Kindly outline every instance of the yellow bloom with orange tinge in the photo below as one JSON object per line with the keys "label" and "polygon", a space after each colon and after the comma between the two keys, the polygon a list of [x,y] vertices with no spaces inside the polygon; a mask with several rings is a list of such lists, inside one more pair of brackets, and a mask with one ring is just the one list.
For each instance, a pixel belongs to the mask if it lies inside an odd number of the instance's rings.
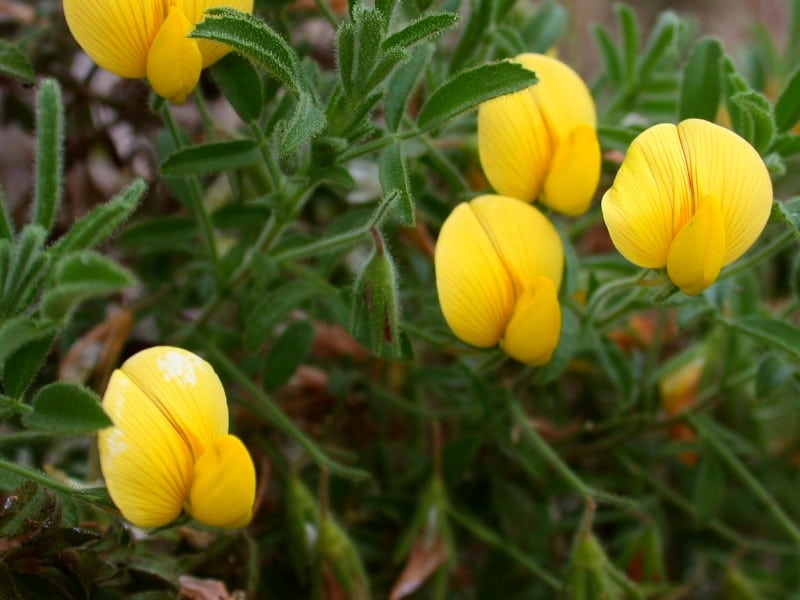
{"label": "yellow bloom with orange tinge", "polygon": [[216,7],[230,7],[248,13],[253,11],[253,0],[64,0],[63,7],[68,26],[79,45],[101,67],[124,78],[146,78],[157,94],[173,102],[182,103],[198,83],[201,71],[223,57],[230,50],[226,45],[206,40],[197,40],[186,37],[202,19],[206,10]]}
{"label": "yellow bloom with orange tinge", "polygon": [[478,113],[478,134],[479,156],[486,177],[498,193],[528,202],[538,200],[553,210],[569,215],[580,215],[588,209],[598,186],[601,168],[601,153],[596,131],[596,113],[593,99],[583,80],[569,67],[555,58],[527,52],[516,57],[514,61],[535,72],[540,82],[524,90],[495,98],[482,104]]}
{"label": "yellow bloom with orange tinge", "polygon": [[130,358],[112,374],[102,405],[114,425],[99,432],[98,439],[101,467],[111,497],[126,519],[135,525],[147,528],[165,526],[185,511],[199,522],[222,528],[241,528],[251,521],[255,494],[255,469],[249,453],[239,438],[228,433],[228,412],[225,394],[220,381],[210,364],[185,349],[161,346],[141,351]]}
{"label": "yellow bloom with orange tinge", "polygon": [[499,345],[512,358],[531,365],[542,365],[549,361],[560,337],[561,313],[558,298],[564,263],[563,245],[555,228],[543,214],[534,207],[512,198],[496,195],[483,195],[457,206],[443,223],[435,249],[435,266],[438,297],[445,319],[456,336],[466,343],[483,348]]}
{"label": "yellow bloom with orange tinge", "polygon": [[636,265],[647,268],[666,268],[669,278],[687,295],[697,295],[714,283],[723,267],[738,259],[752,246],[764,228],[770,215],[773,197],[771,180],[765,164],[755,149],[741,137],[722,127],[700,119],[689,119],[677,124],[659,124],[644,131],[632,143],[611,187],[602,198],[602,212],[613,243],[622,255]]}

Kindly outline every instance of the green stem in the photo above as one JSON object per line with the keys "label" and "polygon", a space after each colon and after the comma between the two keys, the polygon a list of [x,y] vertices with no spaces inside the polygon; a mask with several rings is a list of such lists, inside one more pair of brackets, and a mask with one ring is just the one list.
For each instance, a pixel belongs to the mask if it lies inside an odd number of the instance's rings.
{"label": "green stem", "polygon": [[[216,267],[219,261],[219,257],[210,216],[203,201],[202,189],[199,182],[195,176],[186,178],[190,192],[190,198],[193,210],[202,234],[206,248],[213,265]],[[183,142],[175,122],[170,111],[168,103],[163,103],[162,115],[172,138],[176,149],[183,148]]]}
{"label": "green stem", "polygon": [[383,148],[397,141],[411,138],[419,136],[422,132],[417,129],[413,129],[384,136],[342,152],[337,158],[337,163],[341,164],[363,155]]}
{"label": "green stem", "polygon": [[368,222],[360,227],[344,233],[315,241],[305,245],[288,249],[273,255],[274,261],[279,262],[290,260],[296,260],[340,250],[356,244],[363,240],[375,226],[380,226],[397,196],[393,195],[385,198],[378,207]]}
{"label": "green stem", "polygon": [[268,141],[259,125],[255,122],[250,122],[250,128],[258,143],[262,156],[267,167],[267,171],[273,191],[278,192],[282,189],[283,179],[280,169],[270,149]]}
{"label": "green stem", "polygon": [[687,412],[685,419],[705,442],[727,465],[754,494],[764,505],[780,524],[788,535],[796,542],[800,544],[800,530],[779,504],[760,482],[719,438],[705,417],[700,416]]}
{"label": "green stem", "polygon": [[720,280],[732,277],[753,268],[770,257],[784,249],[793,239],[793,232],[786,230],[767,244],[742,260],[737,262],[735,266],[725,269],[717,279]]}
{"label": "green stem", "polygon": [[587,305],[585,313],[586,313],[588,322],[593,322],[596,316],[599,312],[607,303],[612,295],[620,291],[626,290],[638,285],[645,277],[648,271],[643,269],[634,276],[620,279],[615,279],[600,286],[592,295]]}
{"label": "green stem", "polygon": [[210,341],[205,339],[204,346],[213,362],[225,371],[253,396],[256,402],[248,403],[245,406],[273,425],[304,448],[320,467],[327,467],[331,472],[353,479],[366,479],[370,477],[369,473],[363,470],[343,465],[327,456],[316,443],[304,434],[294,423],[233,361]]}
{"label": "green stem", "polygon": [[28,468],[2,458],[0,458],[0,470],[4,470],[27,480],[33,481],[56,491],[73,496],[79,491],[68,485],[52,478],[40,471]]}
{"label": "green stem", "polygon": [[547,443],[530,423],[526,414],[518,401],[512,401],[511,406],[512,417],[515,423],[520,427],[526,438],[533,446],[539,454],[561,477],[574,491],[587,499],[593,499],[599,502],[620,507],[626,510],[638,510],[638,504],[633,500],[626,498],[597,489],[587,484],[567,465],[553,448]]}
{"label": "green stem", "polygon": [[[649,472],[636,464],[625,456],[616,457],[622,465],[633,477],[646,483],[668,502],[691,517],[697,520],[697,513],[693,504],[656,478]],[[707,529],[715,532],[722,538],[743,548],[751,548],[769,553],[788,554],[795,554],[797,549],[793,546],[773,542],[766,540],[753,538],[749,536],[745,537],[716,518],[707,522]]]}
{"label": "green stem", "polygon": [[562,589],[562,583],[541,566],[515,547],[499,537],[496,533],[474,519],[449,506],[448,513],[451,517],[483,542],[488,543],[518,562],[544,583],[556,591]]}
{"label": "green stem", "polygon": [[192,92],[192,96],[199,113],[205,129],[209,138],[209,140],[214,141],[217,139],[216,128],[213,117],[211,115],[204,97],[200,90],[200,86],[197,86]]}
{"label": "green stem", "polygon": [[315,3],[324,17],[332,26],[336,31],[338,28],[338,21],[336,17],[328,3],[324,0],[315,0]]}

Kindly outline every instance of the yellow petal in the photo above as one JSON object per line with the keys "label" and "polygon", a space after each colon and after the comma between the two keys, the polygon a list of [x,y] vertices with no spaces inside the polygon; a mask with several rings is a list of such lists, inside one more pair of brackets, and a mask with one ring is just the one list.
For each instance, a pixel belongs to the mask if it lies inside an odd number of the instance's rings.
{"label": "yellow petal", "polygon": [[[222,7],[229,7],[247,13],[252,13],[254,4],[253,0],[182,0],[180,3],[186,16],[191,23],[195,24],[201,22],[204,18],[204,14],[209,8]],[[205,68],[213,64],[231,50],[227,45],[198,38],[197,42],[202,58],[202,67]]]}
{"label": "yellow petal", "polygon": [[698,119],[682,121],[677,127],[697,199],[711,195],[719,199],[724,226],[726,246],[722,265],[729,264],[741,256],[757,239],[765,227],[771,211],[773,198],[771,179],[763,160],[752,146],[736,134],[720,126]]}
{"label": "yellow petal", "polygon": [[568,137],[575,127],[582,124],[589,125],[592,129],[596,129],[596,114],[594,101],[586,85],[578,74],[564,63],[555,58],[539,54],[525,53],[513,59],[537,74],[539,83],[527,89],[545,120],[553,147],[557,147],[564,139]]}
{"label": "yellow petal", "polygon": [[520,295],[533,282],[543,275],[551,280],[558,289],[562,278],[564,258],[561,238],[553,225],[539,210],[532,206],[514,199],[497,195],[484,195],[471,200],[470,206],[494,247],[513,283],[516,295]]}
{"label": "yellow petal", "polygon": [[166,18],[152,43],[147,56],[147,79],[157,94],[166,99],[176,103],[183,103],[188,95],[198,83],[202,66],[202,58],[196,41],[187,37],[193,26],[179,6],[172,5]]}
{"label": "yellow petal", "polygon": [[79,45],[99,66],[122,77],[133,78],[145,77],[147,71],[147,57],[150,46],[165,17],[165,3],[161,0],[142,0],[136,1],[114,0],[64,0],[63,8],[69,29]]}
{"label": "yellow petal", "polygon": [[441,228],[435,251],[436,284],[440,305],[446,321],[456,336],[466,343],[479,347],[491,347],[498,343],[512,310],[514,298],[514,289],[511,279],[487,234],[469,204],[463,203],[456,207],[448,217]]}
{"label": "yellow petal", "polygon": [[480,105],[478,113],[478,141],[479,157],[484,173],[494,189],[500,194],[531,202],[539,196],[551,158],[551,143],[547,129],[530,93],[524,90],[512,94],[501,96]]}
{"label": "yellow petal", "polygon": [[98,443],[101,467],[111,498],[126,518],[135,525],[148,528],[166,525],[180,514],[188,491],[192,468],[192,454],[184,439],[148,394],[120,370],[116,370],[110,379],[103,401],[103,407],[115,425],[98,432]]}
{"label": "yellow petal", "polygon": [[209,444],[228,432],[228,414],[225,393],[220,381],[210,364],[194,354],[177,347],[159,346],[144,350],[131,357],[122,365],[121,370],[142,390],[179,435],[183,438],[195,458],[201,455]]}
{"label": "yellow petal", "polygon": [[644,131],[632,142],[612,186],[605,194],[602,200],[603,216],[611,238],[618,251],[634,264],[649,268],[660,268],[665,266],[673,239],[695,212],[690,182],[682,148],[675,125],[669,124],[659,124]]}
{"label": "yellow petal", "polygon": [[561,327],[561,313],[557,295],[557,288],[548,277],[540,277],[529,286],[518,300],[513,313],[500,344],[502,349],[511,357],[526,364],[537,366],[543,365],[550,360],[559,340]]}
{"label": "yellow petal", "polygon": [[669,251],[667,263],[667,271],[670,278],[687,295],[697,295],[712,284],[716,279],[722,267],[725,250],[725,233],[719,199],[713,196],[707,196],[696,213],[677,235]]}
{"label": "yellow petal", "polygon": [[543,204],[561,213],[572,216],[580,215],[588,210],[599,182],[601,167],[601,151],[595,130],[587,124],[582,124],[575,127],[570,133],[557,147],[545,182],[541,200]]}
{"label": "yellow petal", "polygon": [[244,445],[236,436],[226,435],[216,440],[197,461],[195,465],[186,509],[189,514],[200,522],[213,526],[227,528],[238,528],[247,525],[251,520],[256,488],[255,471],[251,457]]}

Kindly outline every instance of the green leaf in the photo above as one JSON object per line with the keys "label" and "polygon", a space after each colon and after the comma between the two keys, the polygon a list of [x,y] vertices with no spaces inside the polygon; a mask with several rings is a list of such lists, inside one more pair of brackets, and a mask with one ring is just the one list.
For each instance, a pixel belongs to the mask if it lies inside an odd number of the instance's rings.
{"label": "green leaf", "polygon": [[581,343],[582,339],[580,321],[575,313],[566,307],[562,307],[562,323],[561,332],[557,346],[550,361],[540,369],[536,377],[537,385],[544,386],[558,379],[564,374],[577,353],[581,350]]}
{"label": "green leaf", "polygon": [[782,223],[789,227],[795,237],[800,241],[800,197],[795,197],[784,201],[774,201],[772,209],[771,220]]}
{"label": "green leaf", "polygon": [[628,127],[620,126],[603,126],[598,127],[598,136],[602,149],[607,149],[611,148],[626,152],[630,144],[640,132],[640,130]]}
{"label": "green leaf", "polygon": [[418,123],[419,128],[424,131],[433,129],[443,124],[450,119],[490,99],[526,88],[538,81],[536,74],[516,63],[505,61],[485,64],[465,70],[452,77],[434,91],[423,106],[419,114]]}
{"label": "green leaf", "polygon": [[378,10],[365,8],[363,4],[358,4],[354,14],[356,59],[354,72],[353,89],[364,93],[370,90],[365,85],[369,79],[374,67],[378,60],[381,52],[381,45],[385,32],[383,16]]}
{"label": "green leaf", "polygon": [[383,52],[381,57],[371,73],[369,78],[365,84],[364,89],[371,90],[375,88],[385,81],[391,72],[398,64],[402,64],[409,60],[410,56],[409,52],[402,48],[394,47]]}
{"label": "green leaf", "polygon": [[388,27],[392,17],[395,7],[397,0],[375,0],[375,6],[384,18],[384,27]]}
{"label": "green leaf", "polygon": [[87,250],[66,255],[56,266],[50,282],[42,297],[42,311],[44,315],[55,320],[65,319],[78,304],[86,299],[105,296],[132,286],[136,280],[130,272],[100,254]]}
{"label": "green leaf", "polygon": [[775,118],[778,131],[783,132],[792,128],[800,119],[800,68],[797,68],[778,98],[775,108]]}
{"label": "green leaf", "polygon": [[520,32],[521,36],[530,52],[545,53],[554,47],[566,30],[568,19],[567,11],[559,3],[552,0],[547,0],[539,5],[534,14],[523,26]]}
{"label": "green leaf", "polygon": [[636,75],[641,80],[647,80],[654,69],[663,58],[674,41],[678,26],[678,17],[671,11],[665,11],[659,15],[658,21],[650,35],[647,43],[637,60]]}
{"label": "green leaf", "polygon": [[291,324],[276,341],[266,358],[263,373],[265,387],[269,392],[274,391],[286,384],[306,358],[314,341],[315,335],[314,325],[307,321],[300,321]]}
{"label": "green leaf", "polygon": [[491,29],[491,21],[493,0],[470,0],[468,20],[462,36],[452,55],[449,66],[450,73],[453,73],[469,62],[478,47],[482,36]]}
{"label": "green leaf", "polygon": [[683,71],[683,80],[681,88],[679,115],[680,120],[694,117],[714,121],[716,117],[722,92],[721,71],[720,63],[723,51],[719,41],[713,38],[704,38],[693,47]]}
{"label": "green leaf", "polygon": [[326,126],[326,119],[325,114],[311,94],[307,92],[301,92],[298,99],[294,112],[288,124],[281,137],[281,154],[286,155],[290,153],[300,145],[323,131]]}
{"label": "green leaf", "polygon": [[348,21],[341,22],[337,31],[336,46],[336,57],[339,75],[343,88],[348,95],[352,92],[353,85],[355,58],[355,30],[353,24]]}
{"label": "green leaf", "polygon": [[422,40],[435,38],[454,26],[459,22],[460,18],[459,14],[448,12],[434,12],[421,17],[407,25],[406,27],[386,38],[383,42],[382,47],[385,50],[395,47],[407,48]]}
{"label": "green leaf", "polygon": [[82,386],[66,382],[55,382],[40,389],[33,400],[33,410],[25,419],[25,423],[28,427],[63,435],[88,435],[113,424],[100,405],[100,398],[90,390]]}
{"label": "green leaf", "polygon": [[773,349],[780,350],[790,355],[795,361],[800,359],[800,328],[786,321],[760,316],[748,316],[736,321],[725,322],[734,329],[743,333],[755,340]]}
{"label": "green leaf", "polygon": [[96,207],[74,224],[69,230],[50,250],[50,254],[57,255],[78,250],[90,249],[110,237],[114,231],[128,219],[136,209],[147,188],[145,182],[140,179],[136,179],[110,201]]}
{"label": "green leaf", "polygon": [[384,102],[385,118],[388,130],[393,132],[397,131],[409,99],[417,85],[434,51],[434,46],[430,44],[422,44],[414,49],[409,61],[398,69],[389,80],[387,93]]}
{"label": "green leaf", "polygon": [[749,141],[759,153],[764,153],[770,146],[775,138],[776,126],[773,106],[770,102],[762,93],[752,90],[747,90],[732,95],[730,101],[741,110],[741,114],[749,121],[749,128],[738,132]]}
{"label": "green leaf", "polygon": [[57,329],[53,323],[37,320],[24,314],[5,321],[0,328],[0,373],[4,373],[4,367],[9,357],[26,345],[53,336]]}
{"label": "green leaf", "polygon": [[615,9],[617,13],[622,36],[622,44],[623,52],[622,56],[626,80],[630,81],[633,77],[636,67],[639,50],[639,31],[635,13],[632,8],[624,4],[616,4]]}
{"label": "green leaf", "polygon": [[392,209],[393,214],[400,225],[408,227],[415,226],[415,216],[414,203],[409,188],[408,178],[399,144],[392,144],[385,149],[381,155],[379,162],[379,176],[381,185],[386,196],[396,193],[397,197],[394,201]]}
{"label": "green leaf", "polygon": [[[4,188],[0,184],[0,240],[14,240],[14,225],[8,212],[8,203]],[[2,288],[2,278],[0,278],[0,288]]]}
{"label": "green leaf", "polygon": [[512,58],[527,51],[528,49],[517,28],[509,25],[499,25],[494,28],[490,34],[497,48],[496,58]]}
{"label": "green leaf", "polygon": [[251,352],[257,350],[267,339],[270,333],[284,318],[288,313],[319,293],[319,287],[310,282],[306,281],[293,281],[277,288],[268,296],[256,304],[248,311],[244,336],[245,346]]}
{"label": "green leaf", "polygon": [[3,366],[3,384],[6,391],[11,397],[21,397],[39,371],[48,355],[56,339],[58,332],[57,328],[48,328],[44,334],[29,341],[20,347],[13,353],[9,355]]}
{"label": "green leaf", "polygon": [[242,55],[261,66],[267,74],[281,82],[286,87],[294,93],[306,87],[303,78],[298,56],[286,40],[259,18],[227,7],[216,7],[206,11],[204,20],[195,26],[189,37],[208,39],[226,44]]}
{"label": "green leaf", "polygon": [[0,72],[15,78],[28,82],[33,82],[35,77],[35,73],[31,64],[26,55],[16,46],[4,40],[0,40]]}
{"label": "green leaf", "polygon": [[64,125],[64,111],[59,83],[54,78],[42,81],[37,98],[37,134],[33,222],[41,226],[48,232],[52,229],[62,196]]}
{"label": "green leaf", "polygon": [[222,60],[218,62],[212,67],[211,72],[223,94],[245,124],[255,121],[260,115],[264,104],[264,100],[261,80],[257,72],[250,63],[237,54],[230,53]]}
{"label": "green leaf", "polygon": [[210,143],[189,147],[176,151],[164,160],[161,165],[162,174],[168,176],[185,176],[227,171],[251,165],[258,161],[260,157],[257,143],[251,139],[237,139],[228,141]]}
{"label": "green leaf", "polygon": [[13,314],[26,306],[26,301],[30,300],[38,285],[45,275],[49,263],[47,255],[42,251],[46,234],[45,230],[40,225],[28,225],[20,233],[16,249],[10,255],[9,271],[4,283],[2,312],[6,314]]}
{"label": "green leaf", "polygon": [[605,74],[612,86],[618,86],[622,84],[623,76],[622,59],[618,50],[616,47],[610,34],[605,28],[599,25],[593,25],[592,31],[603,61],[605,70]]}
{"label": "green leaf", "polygon": [[698,523],[705,523],[717,515],[726,496],[725,481],[725,474],[718,461],[710,457],[706,456],[699,466],[695,474],[693,490],[693,505]]}

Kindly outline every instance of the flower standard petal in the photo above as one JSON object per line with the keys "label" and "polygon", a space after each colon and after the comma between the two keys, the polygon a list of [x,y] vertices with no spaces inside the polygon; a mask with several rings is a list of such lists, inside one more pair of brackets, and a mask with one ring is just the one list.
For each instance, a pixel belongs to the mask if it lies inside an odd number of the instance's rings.
{"label": "flower standard petal", "polygon": [[660,124],[647,129],[634,139],[617,174],[613,185],[605,194],[602,200],[603,217],[614,245],[623,256],[636,265],[648,268],[660,268],[666,265],[669,250],[675,236],[694,213],[694,208],[688,172],[676,127],[671,124]]}
{"label": "flower standard petal", "polygon": [[691,178],[695,186],[695,193],[699,199],[711,195],[719,199],[725,233],[725,250],[723,265],[727,265],[739,258],[757,239],[767,223],[772,207],[773,196],[771,179],[765,164],[755,149],[741,137],[729,130],[709,122],[697,119],[689,119],[678,124],[677,128]]}
{"label": "flower standard petal", "polygon": [[557,231],[547,218],[537,208],[512,198],[496,195],[484,195],[471,200],[470,206],[487,235],[511,279],[517,296],[522,295],[529,285],[543,275],[551,280],[558,290],[562,279],[564,258],[563,245]]}
{"label": "flower standard petal", "polygon": [[510,356],[526,364],[536,366],[544,365],[550,360],[559,340],[561,328],[561,314],[557,288],[549,278],[540,275],[525,291],[518,299],[499,346]]}
{"label": "flower standard petal", "polygon": [[543,117],[549,133],[552,145],[555,149],[564,139],[568,137],[577,125],[587,124],[594,130],[596,126],[596,113],[593,99],[589,90],[579,75],[567,65],[555,58],[539,54],[525,53],[517,56],[514,60],[536,73],[541,82],[527,89]]}
{"label": "flower standard petal", "polygon": [[208,525],[226,528],[238,528],[247,525],[251,520],[256,488],[255,469],[250,455],[240,439],[232,435],[226,435],[216,440],[199,458],[195,463],[186,507],[187,513],[197,520]]}
{"label": "flower standard petal", "polygon": [[601,169],[601,151],[595,130],[587,124],[580,124],[574,128],[566,138],[557,146],[544,186],[542,197],[542,203],[563,214],[577,216],[587,211],[598,186]]}
{"label": "flower standard petal", "polygon": [[[247,13],[253,13],[254,0],[182,0],[183,10],[190,22],[194,24],[200,23],[204,18],[205,13],[209,8],[228,7]],[[230,51],[230,47],[224,44],[200,38],[197,42],[202,58],[202,67],[205,68],[212,65]]]}
{"label": "flower standard petal", "polygon": [[122,77],[138,78],[146,76],[148,50],[165,18],[165,6],[163,0],[64,0],[63,9],[69,29],[82,49],[101,67]]}
{"label": "flower standard petal", "polygon": [[707,196],[698,210],[678,234],[670,248],[667,263],[667,272],[671,280],[687,295],[697,295],[711,285],[716,280],[723,265],[726,242],[724,225],[719,200],[713,196]]}
{"label": "flower standard petal", "polygon": [[188,95],[197,85],[202,67],[202,58],[196,41],[187,37],[193,26],[180,7],[171,4],[167,17],[159,30],[150,47],[147,57],[147,79],[157,94],[175,103],[183,103]]}
{"label": "flower standard petal", "polygon": [[440,305],[445,319],[455,335],[465,342],[478,347],[490,347],[497,344],[512,310],[514,297],[514,284],[486,232],[469,204],[461,203],[453,210],[441,228],[435,251],[436,284]]}
{"label": "flower standard petal", "polygon": [[529,91],[524,90],[495,98],[480,105],[478,113],[478,141],[479,157],[484,173],[494,189],[501,194],[529,202],[534,201],[539,195],[550,163],[551,143],[544,121]]}
{"label": "flower standard petal", "polygon": [[158,346],[141,351],[130,358],[120,368],[158,407],[164,417],[185,440],[196,460],[211,443],[228,432],[228,412],[224,389],[219,379],[210,364],[191,352],[176,347]]}
{"label": "flower standard petal", "polygon": [[114,427],[104,429],[97,434],[101,467],[110,495],[126,519],[139,527],[156,527],[166,525],[177,517],[182,510],[192,471],[192,451],[153,399],[122,371],[118,370],[112,374],[103,401],[103,408],[114,423]]}

